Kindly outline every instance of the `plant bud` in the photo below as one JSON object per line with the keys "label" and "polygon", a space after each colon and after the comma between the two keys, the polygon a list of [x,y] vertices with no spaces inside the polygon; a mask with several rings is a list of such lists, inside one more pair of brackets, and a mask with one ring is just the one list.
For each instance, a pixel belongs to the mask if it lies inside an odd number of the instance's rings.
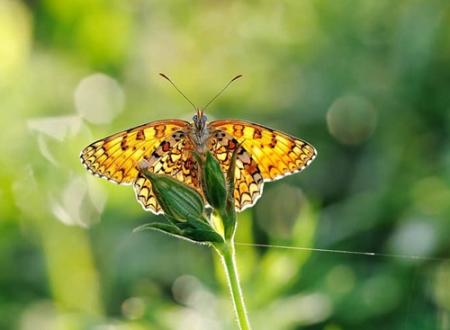
{"label": "plant bud", "polygon": [[220,209],[224,209],[226,205],[227,191],[225,178],[219,163],[212,155],[210,152],[207,152],[205,160],[202,167],[203,171],[202,180],[202,186],[204,194],[208,202],[213,208]]}
{"label": "plant bud", "polygon": [[204,201],[200,194],[192,188],[185,184],[175,179],[165,175],[158,175],[150,172],[144,169],[143,173],[151,182],[153,191],[159,204],[167,216],[177,221],[184,222],[191,218],[200,219],[204,219]]}

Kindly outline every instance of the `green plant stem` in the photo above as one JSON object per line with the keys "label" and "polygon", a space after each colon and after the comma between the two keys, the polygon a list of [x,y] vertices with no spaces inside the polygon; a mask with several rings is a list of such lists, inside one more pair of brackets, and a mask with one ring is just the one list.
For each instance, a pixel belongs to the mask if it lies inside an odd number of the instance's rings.
{"label": "green plant stem", "polygon": [[224,243],[219,246],[216,246],[216,250],[217,250],[222,260],[224,267],[235,311],[237,318],[238,323],[241,330],[250,330],[251,328],[248,318],[243,296],[239,281],[239,277],[235,260],[235,255],[234,242],[232,239]]}

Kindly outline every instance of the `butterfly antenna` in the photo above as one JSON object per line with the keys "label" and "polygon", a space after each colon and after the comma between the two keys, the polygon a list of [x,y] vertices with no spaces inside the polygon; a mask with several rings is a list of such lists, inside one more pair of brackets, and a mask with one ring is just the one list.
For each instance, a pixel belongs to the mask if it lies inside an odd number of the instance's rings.
{"label": "butterfly antenna", "polygon": [[242,75],[240,74],[236,76],[227,83],[224,88],[217,93],[206,105],[207,106],[204,106],[202,110],[204,111],[207,107],[219,97],[228,87],[231,83],[238,79],[242,77]]}
{"label": "butterfly antenna", "polygon": [[162,73],[159,73],[160,76],[164,78],[171,83],[174,88],[192,105],[195,111],[197,108],[191,100],[175,85],[169,77]]}

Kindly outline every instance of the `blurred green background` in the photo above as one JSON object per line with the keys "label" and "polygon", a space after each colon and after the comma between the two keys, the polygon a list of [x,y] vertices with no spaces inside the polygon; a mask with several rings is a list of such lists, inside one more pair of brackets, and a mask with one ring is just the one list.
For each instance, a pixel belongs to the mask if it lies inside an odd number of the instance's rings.
{"label": "blurred green background", "polygon": [[187,329],[235,329],[234,317],[221,269],[209,249],[154,232],[132,233],[133,228],[156,218],[140,208],[130,187],[117,186],[89,175],[78,161],[79,150],[97,138],[146,122],[163,118],[190,119],[194,111],[157,72],[167,73],[199,106],[207,102],[234,74],[244,74],[208,111],[209,118],[241,118],[274,127],[310,141],[320,155],[305,172],[266,185],[264,195],[254,208],[239,215],[238,242],[410,255],[436,259],[356,255],[238,245],[237,257],[253,329],[450,329],[450,138],[450,5],[448,1],[398,1],[384,0],[338,1],[150,1],[62,0],[22,1],[0,0],[0,117],[2,142],[0,148],[0,329]]}

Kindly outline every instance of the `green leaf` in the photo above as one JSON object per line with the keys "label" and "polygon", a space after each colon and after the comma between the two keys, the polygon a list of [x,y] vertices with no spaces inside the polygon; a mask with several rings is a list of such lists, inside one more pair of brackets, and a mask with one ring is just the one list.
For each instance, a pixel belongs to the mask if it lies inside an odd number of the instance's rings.
{"label": "green leaf", "polygon": [[181,222],[177,223],[178,228],[182,230],[190,229],[209,230],[214,230],[206,219],[202,218],[196,219],[198,218],[189,217],[186,222]]}
{"label": "green leaf", "polygon": [[203,218],[197,219],[193,218],[189,218],[186,222],[180,222],[176,225],[183,231],[185,237],[187,237],[192,240],[199,242],[224,242],[224,238],[211,226],[210,222],[206,221],[207,220]]}
{"label": "green leaf", "polygon": [[147,230],[156,230],[171,234],[177,235],[181,235],[184,233],[179,228],[172,224],[159,222],[154,222],[145,224],[142,225],[137,227],[132,231],[135,232],[139,232]]}
{"label": "green leaf", "polygon": [[[133,232],[139,232],[147,230],[154,230],[162,232],[178,238],[185,239],[200,243],[210,242],[213,243],[223,243],[224,239],[209,226],[203,222],[198,220],[190,223],[183,223],[179,224],[185,229],[182,229],[174,225],[169,223],[155,222],[145,224],[138,227],[133,230]],[[195,222],[196,226],[193,225]]]}
{"label": "green leaf", "polygon": [[224,238],[216,232],[212,230],[189,229],[188,229],[184,231],[185,236],[190,238],[192,240],[199,242],[224,243]]}

